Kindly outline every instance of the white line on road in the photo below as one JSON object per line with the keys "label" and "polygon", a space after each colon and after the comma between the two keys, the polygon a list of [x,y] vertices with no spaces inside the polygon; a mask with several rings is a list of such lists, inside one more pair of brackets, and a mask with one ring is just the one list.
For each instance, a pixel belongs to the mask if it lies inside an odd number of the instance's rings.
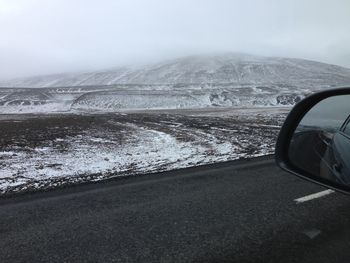
{"label": "white line on road", "polygon": [[336,191],[329,189],[324,191],[323,191],[312,194],[299,198],[298,198],[294,200],[297,204],[309,201],[315,199],[320,198],[333,193]]}

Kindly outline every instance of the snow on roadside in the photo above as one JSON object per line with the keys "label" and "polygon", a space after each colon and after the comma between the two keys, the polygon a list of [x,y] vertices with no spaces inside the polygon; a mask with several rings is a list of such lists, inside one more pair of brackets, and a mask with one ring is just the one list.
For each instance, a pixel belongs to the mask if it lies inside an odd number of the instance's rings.
{"label": "snow on roadside", "polygon": [[99,173],[104,174],[112,173],[120,175],[130,172],[135,173],[144,173],[162,170],[176,168],[184,167],[188,166],[189,162],[197,162],[198,154],[205,150],[199,147],[194,148],[185,143],[180,143],[172,136],[163,132],[135,127],[134,125],[128,124],[134,131],[133,138],[122,147],[115,142],[101,138],[86,136],[78,136],[69,138],[64,142],[68,144],[63,152],[60,151],[54,147],[45,147],[30,149],[26,148],[19,151],[0,152],[1,165],[0,184],[0,192],[5,192],[8,188],[15,187],[29,183],[49,179],[73,177],[88,174],[95,174]]}
{"label": "snow on roadside", "polygon": [[[50,129],[33,129],[32,120],[17,124],[28,132],[9,135],[0,149],[0,194],[29,190],[53,188],[60,185],[90,181],[95,181],[118,176],[144,174],[243,158],[265,155],[273,152],[274,140],[278,125],[274,125],[271,121],[272,117],[260,116],[260,125],[253,123],[237,120],[240,118],[206,117],[189,117],[178,115],[155,115],[122,114],[97,117],[98,123],[89,124],[77,131],[75,126],[91,122],[96,117],[75,117],[74,122],[69,120],[69,116],[65,117],[60,125],[55,122],[56,117],[44,117],[50,119],[53,124],[44,120],[38,123],[45,123]],[[12,124],[7,119],[8,126],[11,130]],[[68,122],[72,122],[72,126],[66,126]],[[3,132],[12,132],[4,128]]]}

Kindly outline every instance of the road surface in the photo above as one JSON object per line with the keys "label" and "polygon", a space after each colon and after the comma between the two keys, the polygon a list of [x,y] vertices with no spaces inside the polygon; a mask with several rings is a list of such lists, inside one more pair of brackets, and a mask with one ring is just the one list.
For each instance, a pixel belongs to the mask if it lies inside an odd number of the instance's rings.
{"label": "road surface", "polygon": [[350,198],[342,194],[327,192],[308,197],[325,189],[288,174],[276,167],[271,156],[247,161],[236,161],[151,175],[132,177],[93,184],[77,186],[44,193],[28,194],[16,197],[0,199],[0,262],[299,262],[345,262],[350,260]]}

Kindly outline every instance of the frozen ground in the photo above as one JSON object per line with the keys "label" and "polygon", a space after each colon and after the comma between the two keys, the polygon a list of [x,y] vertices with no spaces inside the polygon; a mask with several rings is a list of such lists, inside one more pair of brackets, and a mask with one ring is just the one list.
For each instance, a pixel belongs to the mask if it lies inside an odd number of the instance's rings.
{"label": "frozen ground", "polygon": [[161,171],[205,164],[216,162],[263,155],[273,153],[275,141],[279,128],[289,108],[228,109],[220,108],[212,109],[152,111],[146,112],[136,112],[86,115],[72,114],[40,115],[1,115],[0,122],[0,193],[4,194],[39,189],[48,189],[63,185],[99,180],[112,177],[140,174]]}
{"label": "frozen ground", "polygon": [[293,105],[308,94],[314,92],[314,89],[307,87],[297,87],[284,84],[266,85],[242,84],[238,85],[230,84],[203,84],[199,85],[185,84],[175,84],[173,85],[124,85],[102,86],[76,87],[48,88],[0,88],[0,114],[54,113],[81,112],[118,112],[126,110],[175,109],[195,109],[229,107],[268,107],[275,106],[280,107],[284,106],[289,107]]}

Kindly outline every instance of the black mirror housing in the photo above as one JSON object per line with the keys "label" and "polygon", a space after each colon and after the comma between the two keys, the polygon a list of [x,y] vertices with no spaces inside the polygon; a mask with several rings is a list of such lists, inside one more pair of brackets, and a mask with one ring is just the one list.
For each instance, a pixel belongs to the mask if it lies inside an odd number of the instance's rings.
{"label": "black mirror housing", "polygon": [[[297,134],[297,129],[308,113],[321,102],[331,97],[350,95],[350,88],[342,88],[338,89],[327,90],[313,94],[296,104],[287,117],[281,129],[277,140],[275,152],[276,164],[284,170],[302,178],[332,189],[348,194],[350,194],[350,183],[346,183],[336,177],[326,176],[321,176],[322,172],[319,173],[315,172],[311,172],[306,169],[302,169],[301,166],[296,164],[290,154],[290,147],[294,142],[295,134]],[[333,167],[332,172],[337,173],[343,166],[340,164],[336,164],[332,163],[332,165],[326,165],[326,167]],[[304,154],[307,164],[308,158],[311,160],[310,154],[306,154],[302,149],[295,150],[294,146],[295,155]],[[315,143],[316,142],[306,139],[302,145]],[[319,156],[321,162],[325,162],[324,153]],[[326,133],[325,130],[317,129],[318,133]],[[327,143],[325,144],[327,149],[331,146]],[[314,151],[314,145],[310,145],[310,148]],[[350,159],[345,162],[350,164]],[[350,99],[348,103],[350,110]],[[346,113],[350,116],[350,111]],[[327,150],[327,157],[328,155],[329,150]],[[340,156],[338,152],[336,156]],[[347,117],[346,121],[349,121]],[[332,150],[332,156],[334,151]],[[349,177],[349,181],[350,182],[350,175]],[[350,154],[350,146],[349,149]]]}

